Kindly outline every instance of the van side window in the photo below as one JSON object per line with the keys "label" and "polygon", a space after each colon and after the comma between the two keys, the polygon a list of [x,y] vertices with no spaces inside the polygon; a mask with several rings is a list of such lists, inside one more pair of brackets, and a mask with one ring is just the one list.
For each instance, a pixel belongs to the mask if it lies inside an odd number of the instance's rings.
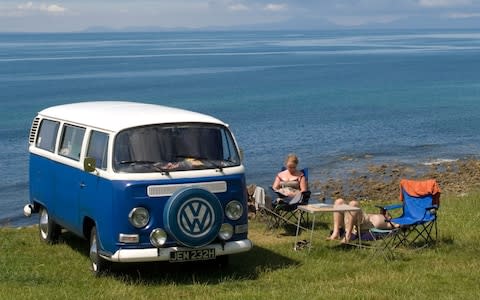
{"label": "van side window", "polygon": [[232,163],[239,164],[240,162],[239,156],[238,156],[236,148],[234,146],[235,144],[231,135],[226,131],[222,131],[222,141],[223,155],[223,159]]}
{"label": "van side window", "polygon": [[85,128],[83,128],[71,125],[65,124],[63,130],[60,147],[59,154],[61,155],[78,161],[80,158],[81,149],[84,135],[85,133]]}
{"label": "van side window", "polygon": [[106,170],[107,166],[108,140],[108,134],[92,130],[91,134],[87,153],[87,157],[95,158],[96,162],[96,167],[101,169]]}
{"label": "van side window", "polygon": [[40,128],[36,142],[36,147],[52,152],[54,152],[55,148],[56,139],[59,126],[59,122],[54,121],[45,119],[41,123]]}

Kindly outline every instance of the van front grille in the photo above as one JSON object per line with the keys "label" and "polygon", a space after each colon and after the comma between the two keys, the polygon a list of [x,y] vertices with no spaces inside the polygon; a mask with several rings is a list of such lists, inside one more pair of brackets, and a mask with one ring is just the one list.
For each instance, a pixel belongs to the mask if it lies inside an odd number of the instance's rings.
{"label": "van front grille", "polygon": [[36,136],[40,120],[40,119],[41,118],[37,117],[33,120],[32,124],[29,137],[29,144],[33,144],[35,141]]}
{"label": "van front grille", "polygon": [[155,197],[170,196],[179,189],[187,187],[196,188],[202,188],[207,190],[212,193],[222,193],[227,191],[227,185],[226,181],[215,181],[211,182],[190,183],[178,184],[156,185],[151,185],[147,187],[147,195],[150,197]]}

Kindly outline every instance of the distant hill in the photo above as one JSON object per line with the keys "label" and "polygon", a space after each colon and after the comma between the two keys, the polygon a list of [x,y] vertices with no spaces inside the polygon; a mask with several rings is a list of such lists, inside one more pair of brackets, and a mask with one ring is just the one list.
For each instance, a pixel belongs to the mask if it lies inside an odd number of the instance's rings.
{"label": "distant hill", "polygon": [[212,26],[196,28],[180,27],[142,26],[119,28],[114,28],[102,26],[93,26],[82,31],[86,32],[161,32],[184,31],[212,31],[223,30],[227,31],[260,30],[316,30],[361,29],[443,29],[447,28],[452,29],[480,29],[480,17],[450,19],[437,17],[431,17],[419,16],[417,17],[409,17],[386,23],[369,23],[358,26],[344,26],[333,23],[323,19],[303,18],[294,18],[280,22],[230,26]]}

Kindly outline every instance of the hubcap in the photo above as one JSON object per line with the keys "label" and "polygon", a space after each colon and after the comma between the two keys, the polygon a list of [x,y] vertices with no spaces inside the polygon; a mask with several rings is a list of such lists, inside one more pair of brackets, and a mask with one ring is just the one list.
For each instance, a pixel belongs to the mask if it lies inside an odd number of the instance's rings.
{"label": "hubcap", "polygon": [[98,255],[96,238],[96,234],[94,233],[93,232],[91,238],[90,253],[90,257],[92,264],[93,271],[95,272],[98,270],[97,261]]}
{"label": "hubcap", "polygon": [[47,211],[44,209],[43,208],[40,216],[40,220],[39,222],[40,224],[40,228],[41,236],[43,239],[47,239],[49,233],[48,232],[48,221],[49,217]]}

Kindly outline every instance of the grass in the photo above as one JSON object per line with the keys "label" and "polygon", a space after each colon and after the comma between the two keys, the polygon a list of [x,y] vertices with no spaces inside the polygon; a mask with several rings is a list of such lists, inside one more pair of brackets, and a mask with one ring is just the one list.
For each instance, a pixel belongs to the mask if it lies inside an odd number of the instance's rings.
{"label": "grass", "polygon": [[435,247],[418,250],[400,250],[395,260],[389,261],[373,256],[369,249],[351,249],[340,247],[337,243],[323,241],[328,233],[329,216],[315,230],[313,251],[293,251],[294,236],[283,235],[281,231],[265,234],[264,224],[254,220],[250,225],[250,237],[256,246],[252,251],[231,257],[230,266],[226,269],[219,269],[210,263],[186,264],[153,263],[119,265],[104,277],[94,278],[89,271],[87,242],[67,233],[63,234],[59,244],[47,245],[40,242],[38,236],[38,228],[0,228],[0,299],[64,299],[91,298],[116,299],[128,297],[134,299],[306,299],[424,299],[428,298],[447,299],[477,299],[479,294],[480,262],[477,256],[480,246],[478,223],[480,216],[479,192],[462,197],[444,195],[439,216],[439,241]]}

